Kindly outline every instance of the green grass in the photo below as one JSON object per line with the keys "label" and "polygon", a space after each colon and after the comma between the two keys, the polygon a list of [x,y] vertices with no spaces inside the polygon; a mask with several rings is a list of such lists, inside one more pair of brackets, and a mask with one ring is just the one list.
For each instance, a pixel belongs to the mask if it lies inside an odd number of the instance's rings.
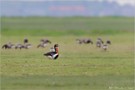
{"label": "green grass", "polygon": [[89,36],[90,35],[114,35],[116,34],[133,32],[134,28],[134,20],[133,18],[119,17],[97,17],[69,17],[54,18],[50,17],[1,17],[1,32],[3,36],[41,36],[58,36],[73,35],[77,36],[85,35]]}
{"label": "green grass", "polygon": [[[133,85],[132,76],[129,77],[125,76],[113,76],[110,75],[106,76],[92,76],[94,77],[86,76],[54,76],[34,76],[28,77],[30,76],[24,77],[9,77],[11,78],[4,77],[4,79],[3,83],[7,83],[5,84],[9,87],[2,88],[2,90],[34,90],[55,90],[53,89],[60,90],[92,90],[107,90],[111,89],[113,90],[117,90],[122,88],[122,90],[133,90]],[[4,81],[8,80],[8,83]],[[116,79],[111,79],[114,78]],[[121,83],[122,82],[124,83]]]}
{"label": "green grass", "polygon": [[23,37],[28,36],[48,36],[46,37],[51,36],[56,36],[54,37],[59,36],[65,36],[72,35],[79,36],[86,35],[86,36],[93,35],[97,35],[95,36],[102,35],[112,35],[124,33],[123,34],[134,32],[133,31],[127,30],[31,30],[33,31],[29,30],[3,30],[2,32],[2,36],[19,36],[21,33],[21,36],[25,36]]}
{"label": "green grass", "polygon": [[[2,17],[1,20],[2,31],[2,35],[21,35],[19,34],[26,36],[26,35],[37,36],[57,36],[64,35],[64,36],[69,34],[76,35],[81,35],[98,34],[115,34],[125,32],[130,32],[134,30],[134,18],[119,17],[70,17],[72,18],[66,17],[57,18],[47,17],[13,17],[15,18],[7,17]],[[31,30],[33,30],[32,32],[31,34]]]}
{"label": "green grass", "polygon": [[[113,90],[118,90],[122,87],[122,90],[133,90],[134,79],[133,59],[134,61],[133,48],[134,50],[133,41],[133,34],[129,33],[127,34],[122,34],[106,36],[105,35],[101,36],[105,41],[108,37],[112,41],[112,45],[110,45],[108,50],[109,51],[105,52],[100,49],[96,48],[95,43],[97,36],[93,35],[94,36],[82,36],[79,38],[86,37],[91,37],[94,42],[94,45],[80,45],[76,44],[75,39],[79,37],[77,36],[73,36],[47,37],[53,42],[50,46],[49,44],[45,49],[37,49],[36,46],[39,42],[40,38],[44,38],[43,37],[37,36],[36,37],[30,36],[28,37],[33,46],[31,49],[27,50],[2,50],[1,53],[1,69],[2,67],[1,74],[1,86],[2,90],[55,90],[53,89],[60,90],[109,90],[109,88]],[[50,60],[42,55],[44,54],[42,53],[49,51],[49,48],[55,43],[59,43],[60,47],[60,57],[56,60]],[[3,36],[2,39],[2,43],[6,43],[7,39],[11,38],[10,39],[10,40],[15,42],[23,40],[24,36]]]}
{"label": "green grass", "polygon": [[[27,37],[29,41],[33,46],[33,47],[27,50],[14,50],[16,49],[7,50],[1,49],[1,66],[0,64],[1,70],[1,90],[134,90],[134,41],[133,22],[132,18],[112,18],[108,17],[100,18],[84,18],[80,17],[66,18],[53,18],[33,17],[21,18],[17,17],[11,18],[6,18],[2,17],[2,34],[1,45],[8,42],[17,43],[23,43],[23,39]],[[48,52],[50,47],[52,47],[55,43],[59,43],[59,51],[60,55],[57,60],[50,60],[42,55],[43,53]],[[109,48],[106,52],[101,49],[96,48],[95,44],[97,37],[101,37],[104,41],[109,39],[112,43]],[[93,45],[87,44],[89,45],[79,45],[74,41],[78,38],[91,38],[94,43]],[[43,49],[35,47],[40,43],[40,38],[47,38],[53,42]],[[81,24],[78,26],[79,21],[85,24]],[[70,27],[66,27],[69,25]]]}

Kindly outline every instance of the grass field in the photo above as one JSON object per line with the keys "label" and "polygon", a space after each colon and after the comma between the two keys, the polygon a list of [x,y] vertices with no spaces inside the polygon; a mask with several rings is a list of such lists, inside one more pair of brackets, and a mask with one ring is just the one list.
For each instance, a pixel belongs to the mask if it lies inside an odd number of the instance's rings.
{"label": "grass field", "polygon": [[[133,23],[132,18],[105,18],[105,21],[103,18],[74,18],[73,20],[69,19],[73,27],[69,29],[64,29],[63,24],[68,20],[63,18],[62,21],[57,20],[49,17],[47,21],[43,21],[47,19],[46,17],[45,19],[39,18],[32,18],[32,22],[27,24],[31,26],[25,26],[27,22],[31,21],[27,19],[13,18],[2,18],[2,38],[1,42],[2,44],[6,43],[10,41],[14,43],[21,42],[25,37],[29,38],[29,42],[34,46],[27,50],[17,50],[13,49],[9,50],[1,50],[1,90],[134,90],[134,42]],[[57,60],[50,60],[42,55],[44,52],[48,52],[50,47],[52,47],[54,43],[59,43],[59,50],[60,55]],[[103,51],[95,46],[96,39],[101,36],[103,40],[111,39],[113,45],[110,45],[108,51]],[[82,29],[75,24],[74,22],[78,20],[82,23],[82,22],[86,24],[92,19],[94,23],[99,23],[99,29],[94,26],[90,24],[93,29],[88,31],[89,25],[83,27]],[[40,48],[38,50],[36,47],[39,42],[40,38],[47,38],[51,40],[52,44],[48,45],[45,49]],[[89,45],[79,45],[74,41],[78,38],[91,38],[94,43],[93,45],[87,44]],[[52,23],[50,26],[38,27],[38,23],[47,23],[47,24]],[[110,19],[109,23],[118,22],[122,24],[116,24],[106,27],[106,25]],[[60,25],[54,25],[58,21]],[[123,26],[122,22],[127,24]],[[102,19],[100,23],[98,21]],[[18,21],[18,23],[13,23]],[[53,28],[54,30],[49,29]],[[35,24],[32,23],[36,23],[36,27]],[[117,25],[117,27],[113,26]],[[86,28],[86,30],[82,30]],[[46,22],[50,21],[49,23]]]}

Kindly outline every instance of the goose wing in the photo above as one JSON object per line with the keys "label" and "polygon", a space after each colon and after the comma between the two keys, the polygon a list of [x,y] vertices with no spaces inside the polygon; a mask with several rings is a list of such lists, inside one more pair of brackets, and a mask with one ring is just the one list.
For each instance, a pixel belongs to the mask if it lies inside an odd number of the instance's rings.
{"label": "goose wing", "polygon": [[56,52],[50,52],[43,54],[46,56],[54,56],[52,55],[56,54]]}

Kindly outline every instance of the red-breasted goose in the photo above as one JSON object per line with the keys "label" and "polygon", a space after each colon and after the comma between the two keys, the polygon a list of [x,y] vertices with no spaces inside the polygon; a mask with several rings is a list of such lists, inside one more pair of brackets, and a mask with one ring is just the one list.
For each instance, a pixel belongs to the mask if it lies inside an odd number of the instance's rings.
{"label": "red-breasted goose", "polygon": [[58,58],[59,56],[58,48],[58,44],[56,44],[55,43],[54,48],[55,51],[48,52],[43,55],[46,56],[51,59],[55,59],[54,60]]}

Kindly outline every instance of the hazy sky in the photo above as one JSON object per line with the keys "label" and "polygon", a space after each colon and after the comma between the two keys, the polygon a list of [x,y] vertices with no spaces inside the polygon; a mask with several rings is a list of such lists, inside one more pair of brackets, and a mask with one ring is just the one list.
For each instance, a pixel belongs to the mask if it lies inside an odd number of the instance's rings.
{"label": "hazy sky", "polygon": [[135,7],[135,0],[0,0],[1,1],[110,1],[110,2],[114,1],[120,4],[120,5],[129,4],[134,5]]}
{"label": "hazy sky", "polygon": [[[135,0],[106,0],[108,1],[112,1],[110,2],[114,1],[117,2],[122,5],[124,4],[128,4],[135,5]],[[102,0],[102,1],[103,1],[104,0]]]}

